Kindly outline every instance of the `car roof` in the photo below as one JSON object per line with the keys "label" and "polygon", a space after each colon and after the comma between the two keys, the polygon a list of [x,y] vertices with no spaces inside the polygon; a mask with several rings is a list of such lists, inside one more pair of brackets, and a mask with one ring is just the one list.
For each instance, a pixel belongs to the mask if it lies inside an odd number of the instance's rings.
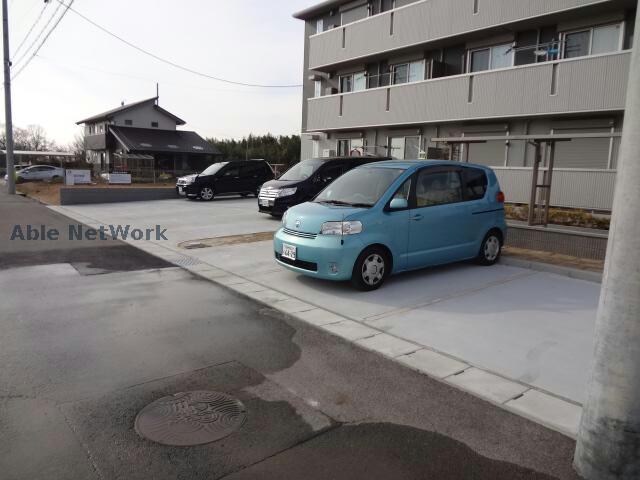
{"label": "car roof", "polygon": [[366,155],[364,156],[347,156],[325,157],[321,157],[306,159],[307,160],[318,160],[323,162],[338,161],[348,160],[353,161],[366,159],[367,160],[374,161],[378,160],[381,161],[388,160],[392,159],[389,157],[370,156]]}
{"label": "car roof", "polygon": [[484,170],[490,170],[489,168],[483,165],[468,163],[463,163],[447,160],[388,160],[364,165],[359,168],[371,168],[373,167],[392,168],[408,170],[413,170],[427,166],[453,166],[452,165],[463,167],[472,167]]}

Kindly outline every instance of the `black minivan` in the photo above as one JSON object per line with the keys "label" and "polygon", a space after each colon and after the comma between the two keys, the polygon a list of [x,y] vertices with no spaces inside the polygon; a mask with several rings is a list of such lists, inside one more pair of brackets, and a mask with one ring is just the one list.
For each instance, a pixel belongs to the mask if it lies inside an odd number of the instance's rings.
{"label": "black minivan", "polygon": [[336,157],[308,159],[296,164],[278,179],[268,182],[263,185],[258,197],[259,212],[270,214],[274,216],[282,216],[288,208],[311,200],[328,185],[341,175],[354,168],[364,164],[391,159],[386,157],[363,156],[365,157]]}
{"label": "black minivan", "polygon": [[246,161],[239,161],[215,163],[199,174],[179,178],[176,185],[177,194],[192,199],[200,198],[205,201],[211,201],[215,196],[237,194],[244,196],[251,194],[258,196],[261,186],[275,177],[273,171],[265,160],[248,160]]}

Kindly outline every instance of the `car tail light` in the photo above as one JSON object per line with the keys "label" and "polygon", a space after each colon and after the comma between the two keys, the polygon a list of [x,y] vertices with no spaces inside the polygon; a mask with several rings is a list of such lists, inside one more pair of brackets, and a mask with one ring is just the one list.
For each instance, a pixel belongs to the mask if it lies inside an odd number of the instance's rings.
{"label": "car tail light", "polygon": [[496,201],[499,203],[504,203],[505,201],[505,194],[501,191],[496,194]]}

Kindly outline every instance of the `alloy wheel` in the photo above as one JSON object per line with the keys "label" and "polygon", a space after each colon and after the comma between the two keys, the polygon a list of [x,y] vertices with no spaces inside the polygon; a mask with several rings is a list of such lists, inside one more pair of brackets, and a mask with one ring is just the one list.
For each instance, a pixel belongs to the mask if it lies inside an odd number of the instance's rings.
{"label": "alloy wheel", "polygon": [[200,196],[202,200],[209,201],[213,199],[214,195],[213,189],[209,187],[203,187],[200,192]]}

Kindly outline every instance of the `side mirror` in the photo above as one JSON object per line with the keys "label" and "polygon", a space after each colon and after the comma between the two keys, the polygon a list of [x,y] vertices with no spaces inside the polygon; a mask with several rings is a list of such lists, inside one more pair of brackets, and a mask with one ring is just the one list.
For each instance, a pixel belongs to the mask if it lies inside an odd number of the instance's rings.
{"label": "side mirror", "polygon": [[389,207],[390,210],[400,210],[407,209],[408,207],[408,203],[407,199],[399,198],[395,198],[391,200]]}

